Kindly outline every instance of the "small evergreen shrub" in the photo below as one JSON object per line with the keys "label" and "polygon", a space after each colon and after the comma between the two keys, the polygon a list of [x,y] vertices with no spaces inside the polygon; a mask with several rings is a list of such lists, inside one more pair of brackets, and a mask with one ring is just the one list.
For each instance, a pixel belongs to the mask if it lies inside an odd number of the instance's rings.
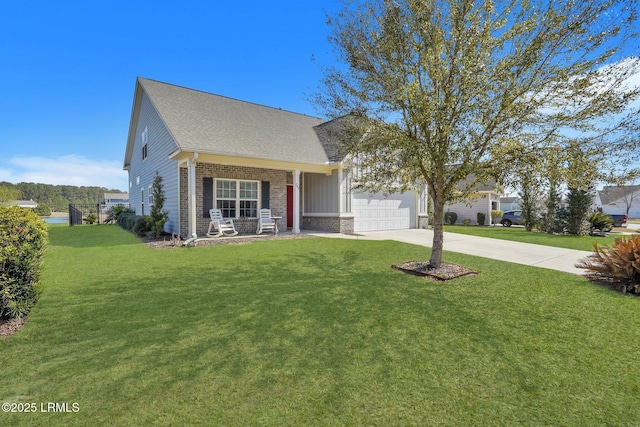
{"label": "small evergreen shrub", "polygon": [[39,292],[39,285],[42,262],[47,243],[48,232],[46,224],[38,215],[31,210],[18,207],[0,207],[0,320],[6,320],[27,315],[38,300]]}
{"label": "small evergreen shrub", "polygon": [[462,225],[467,226],[471,224],[471,219],[467,218],[465,218],[461,220]]}
{"label": "small evergreen shrub", "polygon": [[486,215],[484,212],[478,212],[477,215],[477,221],[478,225],[482,226],[485,225]]}
{"label": "small evergreen shrub", "polygon": [[636,294],[640,294],[640,235],[633,235],[630,239],[620,238],[614,239],[614,246],[601,246],[596,243],[594,245],[594,253],[577,263],[576,267],[588,270],[588,275],[593,280],[610,284],[624,293],[631,292]]}
{"label": "small evergreen shrub", "polygon": [[444,223],[448,225],[454,225],[457,221],[457,217],[458,217],[457,213],[449,211],[444,214]]}
{"label": "small evergreen shrub", "polygon": [[136,216],[131,232],[132,230],[136,235],[141,236],[146,236],[151,232],[153,225],[152,221],[150,216],[145,215],[143,216]]}

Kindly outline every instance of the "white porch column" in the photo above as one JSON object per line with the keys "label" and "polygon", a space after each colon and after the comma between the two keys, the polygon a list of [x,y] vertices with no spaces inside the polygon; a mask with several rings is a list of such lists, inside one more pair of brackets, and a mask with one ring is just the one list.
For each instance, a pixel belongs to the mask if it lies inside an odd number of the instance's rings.
{"label": "white porch column", "polygon": [[293,227],[292,231],[295,235],[300,233],[300,194],[301,190],[300,179],[300,170],[294,170],[293,173]]}
{"label": "white porch column", "polygon": [[196,202],[196,165],[197,153],[194,153],[193,159],[187,159],[188,181],[188,230],[190,237],[197,237]]}

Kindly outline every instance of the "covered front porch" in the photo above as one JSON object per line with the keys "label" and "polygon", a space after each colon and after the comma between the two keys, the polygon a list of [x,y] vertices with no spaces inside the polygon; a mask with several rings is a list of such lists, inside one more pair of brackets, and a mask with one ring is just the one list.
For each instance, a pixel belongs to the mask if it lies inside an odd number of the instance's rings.
{"label": "covered front porch", "polygon": [[[269,208],[273,216],[281,218],[277,220],[279,230],[283,232],[289,230],[294,234],[300,233],[302,229],[335,232],[352,232],[353,217],[347,214],[341,215],[336,204],[336,210],[326,212],[317,211],[322,206],[312,201],[325,199],[328,193],[337,193],[340,189],[330,190],[332,177],[342,175],[339,165],[291,165],[255,159],[251,161],[234,159],[223,159],[219,156],[195,155],[179,160],[180,211],[179,215],[180,233],[183,238],[196,237],[201,238],[205,236],[210,222],[209,209],[213,208],[222,209],[223,217],[232,219],[237,230],[241,236],[256,234],[259,209]],[[305,209],[306,204],[311,204],[310,209]],[[325,181],[322,186],[317,183]]]}

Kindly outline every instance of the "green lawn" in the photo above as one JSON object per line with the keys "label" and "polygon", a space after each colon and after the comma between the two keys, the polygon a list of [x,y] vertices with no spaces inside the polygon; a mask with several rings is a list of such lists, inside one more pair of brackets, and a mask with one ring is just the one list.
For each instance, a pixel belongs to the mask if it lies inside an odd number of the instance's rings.
{"label": "green lawn", "polygon": [[606,237],[583,236],[555,235],[534,231],[529,233],[522,227],[504,227],[500,225],[489,227],[449,225],[444,228],[445,232],[449,232],[515,241],[557,247],[588,251],[593,251],[593,245],[596,241],[599,245],[612,245],[615,239],[625,235],[611,233]]}
{"label": "green lawn", "polygon": [[64,402],[79,404],[78,413],[0,413],[0,425],[132,425],[316,426],[369,425],[463,426],[468,425],[532,425],[637,426],[640,419],[640,372],[634,365],[640,350],[640,299],[610,292],[574,275],[450,253],[445,253],[445,262],[462,263],[480,274],[444,283],[431,282],[390,269],[391,264],[428,257],[428,249],[394,242],[311,238],[175,249],[151,249],[115,226],[50,227],[51,244],[46,257],[43,295],[24,327],[14,336],[0,339],[0,402],[31,403]]}

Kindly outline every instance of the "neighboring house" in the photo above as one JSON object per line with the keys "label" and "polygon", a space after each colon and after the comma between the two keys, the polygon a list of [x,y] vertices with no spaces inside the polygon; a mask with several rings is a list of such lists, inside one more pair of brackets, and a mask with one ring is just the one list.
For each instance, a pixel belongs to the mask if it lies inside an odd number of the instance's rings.
{"label": "neighboring house", "polygon": [[104,193],[104,196],[102,204],[106,206],[115,206],[120,204],[125,205],[129,204],[129,193]]}
{"label": "neighboring house", "polygon": [[501,197],[500,200],[500,209],[504,211],[520,210],[522,201],[519,197]]}
{"label": "neighboring house", "polygon": [[471,224],[477,224],[477,215],[479,211],[485,214],[485,223],[480,225],[491,225],[491,211],[501,209],[501,193],[500,189],[493,181],[492,183],[476,184],[476,192],[471,195],[467,201],[450,204],[445,206],[445,212],[449,211],[457,213],[457,224],[459,224],[465,219],[471,220]]}
{"label": "neighboring house", "polygon": [[233,219],[237,229],[244,233],[255,233],[259,208],[269,208],[274,216],[280,217],[279,228],[288,227],[296,234],[302,229],[348,233],[363,231],[423,227],[427,223],[425,191],[389,195],[354,192],[351,187],[353,175],[350,165],[337,154],[336,129],[340,127],[340,118],[330,121],[203,92],[139,77],[136,82],[124,164],[129,176],[129,204],[139,214],[149,214],[152,202],[151,193],[153,180],[156,172],[162,177],[166,199],[164,207],[170,214],[164,230],[185,237],[205,235],[209,224],[209,208],[221,208],[224,217]]}
{"label": "neighboring house", "polygon": [[38,205],[37,203],[32,200],[18,200],[11,202],[12,207],[13,206],[17,206],[25,208],[33,209],[37,207]]}
{"label": "neighboring house", "polygon": [[611,214],[625,214],[632,218],[640,218],[640,185],[631,185],[629,186],[606,186],[601,190],[597,192],[594,203],[597,208],[601,208],[604,213]]}

